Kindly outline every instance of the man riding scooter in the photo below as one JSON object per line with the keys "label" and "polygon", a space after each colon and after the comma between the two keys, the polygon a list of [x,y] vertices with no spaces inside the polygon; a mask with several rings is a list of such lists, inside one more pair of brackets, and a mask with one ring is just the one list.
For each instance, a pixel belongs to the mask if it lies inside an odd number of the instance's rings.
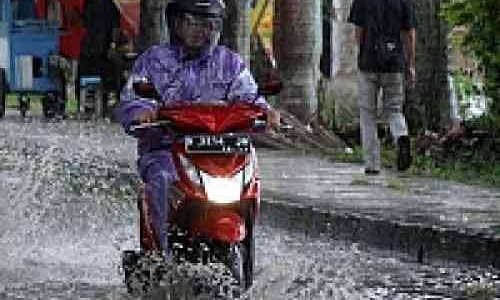
{"label": "man riding scooter", "polygon": [[[176,172],[170,149],[171,140],[158,128],[151,128],[134,134],[129,130],[133,124],[152,122],[156,120],[159,107],[177,101],[207,102],[216,100],[225,101],[237,101],[254,104],[268,111],[268,123],[274,128],[278,128],[280,117],[278,112],[272,109],[266,101],[257,94],[257,85],[249,70],[238,54],[218,44],[225,12],[225,6],[222,0],[171,0],[167,6],[168,25],[171,38],[170,43],[153,46],[138,57],[134,66],[127,84],[122,91],[120,103],[116,111],[117,118],[127,132],[138,138],[138,168],[143,181],[150,187],[147,191],[151,200],[153,230],[162,251],[167,255],[167,226],[168,206],[166,202],[171,184],[176,178]],[[159,102],[141,98],[133,90],[134,78],[142,78],[153,84],[159,95]]]}

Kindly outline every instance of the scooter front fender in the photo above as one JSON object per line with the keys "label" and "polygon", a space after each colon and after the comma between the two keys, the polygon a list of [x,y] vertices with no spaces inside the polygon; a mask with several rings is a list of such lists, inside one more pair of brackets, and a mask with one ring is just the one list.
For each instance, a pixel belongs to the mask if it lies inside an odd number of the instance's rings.
{"label": "scooter front fender", "polygon": [[236,213],[232,212],[220,212],[213,217],[211,221],[209,233],[213,239],[219,241],[227,243],[238,243],[242,241],[246,236],[246,227],[244,219]]}

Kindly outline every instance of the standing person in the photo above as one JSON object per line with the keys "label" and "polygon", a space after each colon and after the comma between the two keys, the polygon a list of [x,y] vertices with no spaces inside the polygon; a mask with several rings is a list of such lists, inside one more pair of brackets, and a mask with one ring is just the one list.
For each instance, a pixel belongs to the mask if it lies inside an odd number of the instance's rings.
{"label": "standing person", "polygon": [[[56,85],[57,90],[61,92],[57,96],[57,102],[49,108],[47,102],[43,103],[44,109],[44,115],[48,117],[52,117],[52,112],[61,117],[66,117],[66,99],[75,98],[68,94],[68,87],[73,88],[70,90],[74,91],[76,84],[78,64],[78,60],[80,55],[80,42],[85,30],[82,27],[81,15],[83,8],[83,4],[85,0],[39,0],[35,2],[35,9],[37,17],[47,21],[53,26],[55,25],[59,27],[59,56],[55,65],[55,61],[51,61],[49,68],[49,77]],[[48,98],[43,99],[48,100]]]}
{"label": "standing person", "polygon": [[[101,77],[105,91],[113,90],[114,89],[113,72],[113,65],[108,56],[111,50],[115,49],[120,33],[120,13],[113,0],[85,0],[82,17],[85,33],[81,42],[79,69],[79,77],[83,75],[95,75]],[[108,104],[106,91],[104,95],[104,105]]]}
{"label": "standing person", "polygon": [[61,6],[62,16],[61,28],[62,32],[59,39],[60,54],[66,59],[68,66],[67,65],[68,70],[65,74],[65,79],[67,83],[69,81],[72,88],[72,94],[76,93],[69,98],[74,98],[78,97],[76,88],[77,84],[78,62],[80,55],[80,47],[82,38],[85,33],[85,31],[82,25],[82,16],[84,1],[86,0],[59,0]]}
{"label": "standing person", "polygon": [[[130,78],[121,95],[121,101],[116,110],[117,117],[127,133],[134,122],[150,122],[156,119],[158,108],[162,105],[181,100],[198,102],[218,100],[227,101],[238,101],[255,104],[268,111],[269,121],[275,128],[279,123],[279,114],[273,110],[265,100],[257,95],[257,85],[248,68],[238,54],[223,46],[218,45],[225,8],[223,0],[171,0],[167,7],[169,29],[172,43],[152,46],[136,59]],[[158,129],[149,129],[138,136],[138,168],[143,181],[148,184],[152,209],[153,229],[159,250],[167,252],[167,234],[168,230],[166,220],[168,213],[167,200],[170,186],[177,176],[169,146],[171,141]],[[133,78],[145,78],[152,83],[161,96],[158,102],[141,98],[133,91]]]}
{"label": "standing person", "polygon": [[397,149],[397,170],[402,171],[407,170],[411,163],[410,142],[406,120],[402,112],[403,100],[403,86],[405,70],[409,83],[413,86],[416,80],[415,65],[415,56],[416,20],[414,6],[412,0],[354,0],[348,21],[356,25],[355,34],[359,47],[358,66],[360,70],[360,122],[363,153],[366,174],[379,174],[381,169],[380,154],[380,144],[377,133],[377,95],[381,88],[383,93],[383,114],[389,123],[391,133]]}

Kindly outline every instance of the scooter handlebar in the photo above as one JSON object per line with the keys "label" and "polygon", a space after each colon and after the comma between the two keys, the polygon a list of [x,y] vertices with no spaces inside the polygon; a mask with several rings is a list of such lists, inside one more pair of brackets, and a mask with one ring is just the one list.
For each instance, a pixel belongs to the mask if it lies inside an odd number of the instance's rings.
{"label": "scooter handlebar", "polygon": [[293,125],[288,124],[284,123],[281,123],[279,129],[282,132],[286,132],[293,129],[294,128]]}
{"label": "scooter handlebar", "polygon": [[[258,131],[262,131],[267,129],[267,124],[268,124],[267,120],[259,119],[255,119],[257,120],[254,120],[253,128]],[[293,125],[285,123],[281,120],[279,127],[279,132],[286,132],[294,128]]]}
{"label": "scooter handlebar", "polygon": [[262,131],[266,129],[267,127],[267,121],[262,119],[255,119],[253,122],[253,129],[257,131]]}
{"label": "scooter handlebar", "polygon": [[170,121],[163,120],[159,120],[155,122],[151,122],[143,123],[135,122],[129,127],[129,131],[132,133],[134,133],[141,130],[152,128],[165,128],[169,126],[170,125]]}
{"label": "scooter handlebar", "polygon": [[[142,130],[153,128],[162,128],[169,129],[172,121],[166,120],[158,120],[154,122],[139,123],[141,122],[133,122],[129,129],[130,133],[135,133]],[[267,128],[267,120],[255,119],[253,126],[253,130],[257,131],[257,132],[261,131],[265,131]],[[279,130],[281,132],[286,132],[289,130],[294,129],[292,125],[284,123],[280,123]]]}

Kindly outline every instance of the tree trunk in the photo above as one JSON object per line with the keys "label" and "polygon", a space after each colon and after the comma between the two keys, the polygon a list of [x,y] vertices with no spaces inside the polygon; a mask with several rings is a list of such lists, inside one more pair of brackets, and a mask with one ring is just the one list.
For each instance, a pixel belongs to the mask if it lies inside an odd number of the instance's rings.
{"label": "tree trunk", "polygon": [[417,19],[417,42],[416,59],[417,85],[414,90],[408,90],[405,110],[409,125],[411,131],[416,131],[422,128],[435,130],[438,131],[449,123],[449,95],[447,79],[448,62],[447,53],[447,39],[448,29],[444,22],[439,16],[441,0],[431,0],[427,1],[414,1],[416,7]]}
{"label": "tree trunk", "polygon": [[225,20],[222,38],[222,43],[240,54],[248,66],[250,62],[250,8],[251,0],[226,0],[227,16]]}
{"label": "tree trunk", "polygon": [[137,51],[142,52],[151,46],[165,41],[167,36],[166,29],[165,12],[166,0],[141,0],[140,5],[140,30],[139,37],[137,41]]}
{"label": "tree trunk", "polygon": [[298,117],[303,123],[308,123],[317,116],[317,86],[320,74],[319,68],[322,45],[321,1],[315,0],[275,0],[275,16],[278,27],[275,38],[275,49],[283,83],[283,89],[280,95],[280,105],[287,110]]}

